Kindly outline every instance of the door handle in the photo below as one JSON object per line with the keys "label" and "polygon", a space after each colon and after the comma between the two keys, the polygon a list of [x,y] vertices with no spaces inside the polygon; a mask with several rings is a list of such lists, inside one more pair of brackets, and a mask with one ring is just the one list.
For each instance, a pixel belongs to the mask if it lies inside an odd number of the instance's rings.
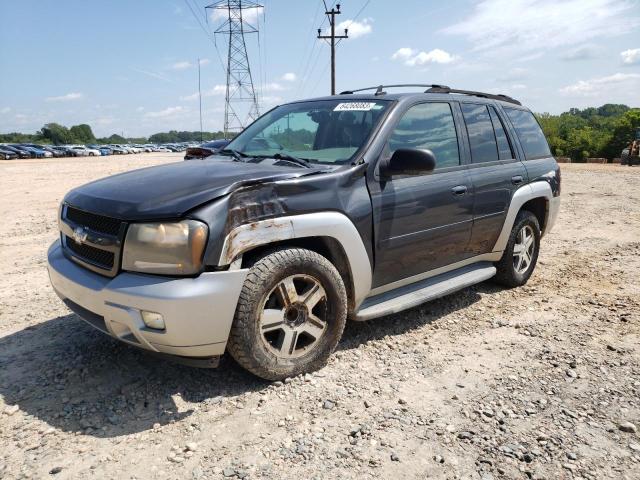
{"label": "door handle", "polygon": [[463,185],[459,185],[452,188],[452,192],[454,195],[461,196],[467,193],[467,186]]}
{"label": "door handle", "polygon": [[524,180],[523,176],[521,175],[516,175],[511,178],[512,184],[517,185],[523,182]]}

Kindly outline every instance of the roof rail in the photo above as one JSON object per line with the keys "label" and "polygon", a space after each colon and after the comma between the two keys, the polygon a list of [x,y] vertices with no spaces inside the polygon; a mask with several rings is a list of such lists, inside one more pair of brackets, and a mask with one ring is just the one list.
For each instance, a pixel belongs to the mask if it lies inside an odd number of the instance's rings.
{"label": "roof rail", "polygon": [[475,91],[453,89],[446,87],[434,86],[430,88],[424,93],[450,93],[461,94],[480,97],[497,100],[503,101],[521,106],[521,102],[510,97],[506,95],[500,94],[493,94]]}
{"label": "roof rail", "polygon": [[345,91],[341,92],[340,95],[352,94],[358,92],[370,90],[376,90],[375,95],[383,95],[387,93],[382,90],[385,88],[392,88],[415,87],[440,88],[445,89],[449,89],[449,87],[443,85],[421,84],[396,84],[394,85],[381,85],[377,86]]}
{"label": "roof rail", "polygon": [[509,96],[501,94],[493,94],[482,92],[465,90],[453,89],[445,85],[425,84],[398,84],[394,85],[381,85],[377,86],[345,91],[341,92],[340,95],[355,94],[353,93],[376,89],[375,95],[386,95],[385,88],[423,87],[428,87],[423,93],[450,93],[468,95],[503,101],[521,106],[521,102]]}

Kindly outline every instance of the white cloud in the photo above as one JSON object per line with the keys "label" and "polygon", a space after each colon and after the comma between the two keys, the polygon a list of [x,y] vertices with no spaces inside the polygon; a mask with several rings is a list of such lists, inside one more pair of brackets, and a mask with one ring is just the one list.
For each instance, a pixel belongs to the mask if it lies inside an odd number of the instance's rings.
{"label": "white cloud", "polygon": [[51,102],[60,102],[73,101],[78,100],[84,98],[84,94],[82,93],[77,92],[73,92],[65,95],[51,97],[47,97],[44,101]]}
{"label": "white cloud", "polygon": [[154,112],[147,112],[144,117],[153,118],[163,118],[172,117],[179,114],[187,112],[188,110],[187,108],[180,106],[173,107],[169,107],[163,110]]}
{"label": "white cloud", "polygon": [[210,60],[206,58],[204,58],[199,60],[200,66],[204,66],[209,64],[210,62]]}
{"label": "white cloud", "polygon": [[454,35],[461,35],[474,45],[472,50],[479,51],[490,50],[492,54],[508,52],[514,54],[519,54],[580,44],[592,39],[615,36],[630,32],[640,24],[640,18],[634,14],[634,2],[627,0],[482,0],[465,19],[444,29],[443,32]]}
{"label": "white cloud", "polygon": [[569,50],[562,55],[561,59],[568,61],[575,61],[586,60],[596,58],[600,54],[601,50],[598,46],[590,44],[585,44]]}
{"label": "white cloud", "polygon": [[392,60],[406,60],[415,55],[415,50],[411,48],[407,47],[403,47],[399,49],[391,56]]}
{"label": "white cloud", "polygon": [[[372,19],[367,18],[360,22],[351,20],[347,20],[343,21],[336,25],[336,34],[342,35],[345,29],[347,29],[349,38],[355,39],[366,35],[372,33]],[[326,34],[329,33],[328,29]]]}
{"label": "white cloud", "polygon": [[640,91],[640,74],[632,73],[627,74],[619,73],[607,76],[595,78],[588,80],[580,80],[573,84],[567,86],[560,89],[560,93],[570,96],[580,96],[585,97],[598,96],[608,91],[617,90],[635,92]]}
{"label": "white cloud", "polygon": [[273,83],[268,83],[263,86],[263,91],[269,91],[273,92],[286,90],[286,88],[282,85],[276,82],[271,82]]}
{"label": "white cloud", "polygon": [[171,67],[172,69],[177,70],[184,70],[192,67],[193,66],[190,62],[186,61],[175,62]]}
{"label": "white cloud", "polygon": [[145,107],[141,106],[138,106],[136,109],[137,112],[141,112],[145,110]]}
{"label": "white cloud", "polygon": [[[242,13],[243,21],[253,26],[257,26],[258,21],[260,17],[263,13],[264,7],[258,8],[251,8],[243,9]],[[210,19],[215,22],[223,22],[228,19],[228,9],[223,7],[219,8],[211,9]]]}
{"label": "white cloud", "polygon": [[622,62],[627,65],[640,64],[640,48],[635,49],[629,49],[621,52]]}
{"label": "white cloud", "polygon": [[293,82],[297,80],[297,77],[295,73],[289,72],[287,73],[286,73],[282,76],[282,80],[288,82]]}
{"label": "white cloud", "polygon": [[9,113],[11,110],[11,108],[9,107],[5,107],[1,109],[0,108],[0,113],[5,114]]}
{"label": "white cloud", "polygon": [[[209,89],[205,89],[202,93],[202,97],[210,97],[222,95],[225,95],[226,91],[226,85],[218,84]],[[198,91],[190,95],[180,97],[180,100],[186,101],[190,101],[197,100],[199,96]]]}
{"label": "white cloud", "polygon": [[408,47],[404,47],[397,50],[392,56],[392,60],[398,60],[403,61],[406,66],[421,66],[430,63],[447,64],[455,61],[457,57],[443,50],[437,48],[428,52],[422,51],[418,51]]}

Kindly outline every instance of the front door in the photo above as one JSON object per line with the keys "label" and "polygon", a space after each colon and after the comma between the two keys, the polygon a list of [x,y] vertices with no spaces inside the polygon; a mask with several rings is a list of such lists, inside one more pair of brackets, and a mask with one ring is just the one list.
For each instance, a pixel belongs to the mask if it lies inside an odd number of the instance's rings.
{"label": "front door", "polygon": [[449,102],[429,102],[410,106],[389,136],[382,157],[390,157],[394,151],[400,148],[430,149],[436,157],[436,168],[432,173],[416,176],[401,175],[388,179],[372,179],[369,184],[371,193],[374,218],[375,262],[373,286],[377,287],[429,271],[461,260],[468,256],[466,249],[471,233],[473,200],[471,180],[461,161],[459,142],[451,106]]}

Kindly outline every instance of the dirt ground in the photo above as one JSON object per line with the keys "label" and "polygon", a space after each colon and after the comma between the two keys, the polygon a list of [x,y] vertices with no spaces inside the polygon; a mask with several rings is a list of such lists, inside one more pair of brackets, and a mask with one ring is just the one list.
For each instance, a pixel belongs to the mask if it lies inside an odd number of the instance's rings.
{"label": "dirt ground", "polygon": [[92,179],[139,167],[179,160],[180,154],[147,154],[115,157],[0,162],[0,340],[0,478],[192,479],[217,478],[324,479],[342,478],[551,479],[640,479],[640,168],[596,165],[562,165],[562,208],[555,230],[544,239],[537,269],[527,287],[507,291],[488,282],[391,317],[348,326],[336,354],[322,371],[286,382],[268,383],[252,377],[226,358],[218,370],[200,370],[171,364],[120,344],[85,325],[65,308],[49,287],[45,260],[47,247],[56,237],[56,210],[66,191]]}

